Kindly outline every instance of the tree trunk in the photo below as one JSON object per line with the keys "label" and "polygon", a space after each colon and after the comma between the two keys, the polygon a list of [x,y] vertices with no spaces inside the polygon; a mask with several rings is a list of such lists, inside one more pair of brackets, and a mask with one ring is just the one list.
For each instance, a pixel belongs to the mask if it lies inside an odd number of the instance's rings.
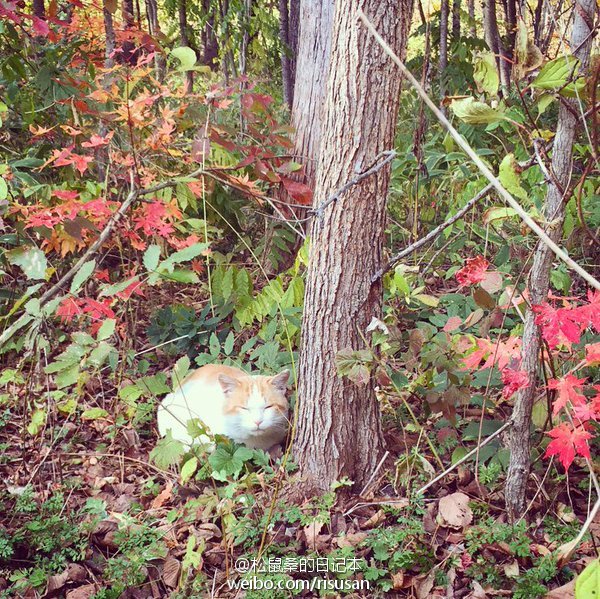
{"label": "tree trunk", "polygon": [[219,51],[218,41],[215,32],[215,15],[210,0],[202,0],[202,10],[205,20],[205,24],[201,36],[203,50],[201,59],[203,64],[210,67],[212,69],[216,68]]}
{"label": "tree trunk", "polygon": [[295,129],[295,141],[294,152],[298,159],[304,166],[304,184],[314,187],[316,168],[321,132],[322,111],[324,103],[331,44],[331,34],[334,11],[334,0],[300,0],[300,30],[292,118],[292,123]]}
{"label": "tree trunk", "polygon": [[[522,346],[522,362],[521,369],[527,373],[529,386],[517,393],[513,414],[514,423],[509,437],[510,459],[505,489],[506,503],[509,515],[513,521],[525,511],[527,483],[530,469],[530,432],[533,403],[537,392],[538,372],[540,360],[540,333],[534,321],[534,315],[530,308],[526,315]],[[544,211],[545,221],[552,224],[546,231],[550,238],[558,244],[561,239],[566,206],[569,196],[569,186],[571,179],[573,146],[578,124],[577,101],[561,99],[556,135],[554,139],[551,167],[554,179],[548,184]],[[595,13],[595,0],[576,0],[570,47],[574,49],[583,71],[587,69],[593,37],[592,32]],[[536,305],[547,301],[553,253],[543,242],[538,242],[529,278],[530,305]],[[555,180],[562,189],[555,184]]]}
{"label": "tree trunk", "polygon": [[[146,0],[146,5],[149,28],[150,35],[155,39],[156,43],[160,45],[162,36],[158,14],[158,7],[157,0]],[[156,50],[155,59],[156,76],[160,82],[164,79],[166,72],[166,62],[165,57],[160,49]]]}
{"label": "tree trunk", "polygon": [[[357,350],[363,347],[362,337],[372,317],[381,315],[382,299],[381,282],[371,283],[371,276],[382,266],[386,200],[390,171],[388,166],[353,186],[313,221],[303,320],[302,348],[299,369],[299,416],[294,448],[306,490],[327,490],[332,482],[347,475],[359,490],[373,472],[383,449],[380,413],[372,382],[359,386],[336,375],[336,354],[343,349]],[[315,197],[315,206],[375,162],[380,152],[392,148],[399,103],[400,78],[395,66],[356,17],[357,8],[361,7],[396,53],[404,55],[412,11],[412,0],[338,0],[332,39],[330,71],[328,79]]]}
{"label": "tree trunk", "polygon": [[453,8],[452,17],[452,38],[455,42],[460,38],[461,24],[461,19],[460,21],[461,13],[461,0],[453,0],[452,10]]}
{"label": "tree trunk", "polygon": [[[180,32],[180,36],[181,46],[190,47],[188,32],[187,17],[187,11],[186,0],[178,0],[178,17]],[[191,94],[193,90],[193,84],[194,80],[192,71],[187,71],[185,74],[185,84],[184,93]]]}
{"label": "tree trunk", "polygon": [[121,11],[124,24],[126,28],[132,27],[135,21],[134,10],[134,4],[133,0],[123,0],[121,6]]}
{"label": "tree trunk", "polygon": [[43,20],[47,19],[46,18],[45,9],[45,5],[44,0],[33,0],[32,8],[33,12],[33,15]]}
{"label": "tree trunk", "polygon": [[[440,10],[440,29],[439,52],[439,61],[438,65],[439,75],[439,92],[440,100],[443,100],[445,96],[445,81],[448,58],[448,39],[449,5],[449,0],[442,0]],[[445,113],[445,107],[441,110]]]}
{"label": "tree trunk", "polygon": [[475,37],[477,33],[476,31],[475,16],[475,0],[468,0],[468,11],[470,22],[469,30],[469,34],[471,37]]}
{"label": "tree trunk", "polygon": [[512,67],[515,48],[517,21],[517,4],[516,0],[506,0],[505,13],[506,40],[507,40],[505,53],[509,74],[512,70]]}
{"label": "tree trunk", "polygon": [[279,20],[280,30],[281,52],[282,80],[282,85],[284,102],[291,108],[293,100],[293,79],[291,63],[292,59],[289,39],[290,31],[290,17],[288,4],[288,0],[279,0]]}
{"label": "tree trunk", "polygon": [[508,92],[510,81],[510,75],[511,67],[510,63],[505,60],[505,54],[498,28],[496,10],[496,4],[495,0],[484,0],[484,8],[483,12],[484,22],[484,35],[486,43],[495,56],[502,87],[505,96]]}

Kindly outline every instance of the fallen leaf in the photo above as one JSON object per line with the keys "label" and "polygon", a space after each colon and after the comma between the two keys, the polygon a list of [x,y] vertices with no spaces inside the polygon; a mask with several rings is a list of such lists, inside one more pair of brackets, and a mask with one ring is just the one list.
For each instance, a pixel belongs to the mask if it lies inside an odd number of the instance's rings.
{"label": "fallen leaf", "polygon": [[368,533],[364,532],[358,532],[354,533],[350,533],[336,538],[335,543],[339,548],[346,547],[355,547],[367,538]]}
{"label": "fallen leaf", "polygon": [[417,598],[418,599],[426,599],[430,598],[432,589],[434,585],[435,577],[435,570],[431,570],[426,576],[419,576],[415,578],[413,583]]}
{"label": "fallen leaf", "polygon": [[165,585],[172,588],[176,588],[178,584],[179,579],[179,575],[181,567],[179,560],[173,557],[168,556],[165,560],[163,567],[163,581]]}
{"label": "fallen leaf", "polygon": [[472,581],[472,585],[473,591],[464,599],[488,599],[488,596],[481,585],[477,581]]}
{"label": "fallen leaf", "polygon": [[470,498],[463,493],[457,492],[440,499],[438,507],[438,520],[441,525],[456,528],[462,528],[469,525],[472,522],[473,514],[468,504]]}
{"label": "fallen leaf", "polygon": [[386,516],[385,512],[383,510],[379,510],[364,523],[361,528],[366,529],[372,528],[378,525],[385,520]]}
{"label": "fallen leaf", "polygon": [[514,560],[513,562],[504,565],[504,571],[506,576],[510,578],[518,578],[520,573],[518,561]]}
{"label": "fallen leaf", "polygon": [[399,571],[399,572],[392,574],[392,578],[393,588],[395,590],[401,590],[403,587],[404,579],[404,575],[403,571]]}
{"label": "fallen leaf", "polygon": [[545,599],[575,599],[575,585],[576,579],[574,579],[562,586],[554,589],[545,595]]}
{"label": "fallen leaf", "polygon": [[323,527],[323,523],[316,521],[308,525],[303,528],[304,535],[306,539],[307,545],[310,549],[315,549],[317,535],[318,535]]}
{"label": "fallen leaf", "polygon": [[81,586],[66,593],[66,599],[90,599],[99,590],[98,585],[94,584],[89,584]]}
{"label": "fallen leaf", "polygon": [[165,487],[156,497],[153,501],[151,505],[151,509],[157,509],[163,507],[165,503],[167,503],[171,498],[173,486],[173,483],[169,481],[165,486]]}

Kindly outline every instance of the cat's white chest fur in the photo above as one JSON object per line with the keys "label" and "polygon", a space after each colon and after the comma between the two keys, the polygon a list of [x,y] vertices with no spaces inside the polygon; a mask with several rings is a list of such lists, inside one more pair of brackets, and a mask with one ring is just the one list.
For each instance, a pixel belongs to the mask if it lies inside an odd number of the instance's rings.
{"label": "cat's white chest fur", "polygon": [[[212,434],[224,435],[253,448],[268,449],[283,439],[287,431],[287,402],[285,395],[288,375],[287,371],[273,377],[250,375],[236,368],[216,365],[208,365],[199,369],[186,378],[178,389],[164,398],[158,407],[157,422],[159,431],[162,437],[170,430],[172,437],[190,446],[193,440],[188,431],[188,421],[198,418]],[[209,438],[200,438],[203,443]]]}

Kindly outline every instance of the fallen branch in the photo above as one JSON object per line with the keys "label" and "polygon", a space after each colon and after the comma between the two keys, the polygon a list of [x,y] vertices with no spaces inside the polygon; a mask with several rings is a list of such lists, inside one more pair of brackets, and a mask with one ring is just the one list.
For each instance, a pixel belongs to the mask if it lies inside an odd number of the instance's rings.
{"label": "fallen branch", "polygon": [[458,145],[469,157],[506,203],[511,206],[526,224],[552,252],[594,288],[600,291],[600,282],[583,268],[550,238],[547,234],[533,219],[504,187],[498,179],[442,113],[429,97],[423,88],[400,59],[383,39],[361,9],[357,10],[357,15],[387,55],[391,58],[427,105]]}

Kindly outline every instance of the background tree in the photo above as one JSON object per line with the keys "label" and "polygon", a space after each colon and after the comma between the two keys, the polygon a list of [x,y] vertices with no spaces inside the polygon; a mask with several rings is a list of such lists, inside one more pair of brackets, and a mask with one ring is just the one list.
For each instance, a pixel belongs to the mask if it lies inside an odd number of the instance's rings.
{"label": "background tree", "polygon": [[[381,455],[383,444],[379,409],[372,382],[359,386],[337,375],[336,356],[340,350],[361,350],[367,324],[381,312],[382,290],[380,282],[373,283],[371,277],[382,266],[386,199],[390,170],[387,166],[349,189],[314,219],[311,227],[309,261],[303,317],[303,329],[299,378],[299,427],[294,444],[294,452],[309,488],[327,489],[334,480],[347,475],[359,488],[372,473]],[[400,80],[393,64],[368,32],[357,20],[356,11],[361,8],[397,53],[404,55],[412,12],[412,1],[354,0],[336,3],[330,65],[314,201],[315,207],[380,158],[380,153],[392,147],[399,102]]]}
{"label": "background tree", "polygon": [[[529,277],[530,306],[526,314],[522,345],[522,370],[527,374],[528,386],[518,391],[513,412],[514,425],[509,435],[510,459],[505,488],[506,505],[513,520],[521,516],[525,510],[527,485],[530,469],[532,409],[538,389],[538,372],[543,361],[540,355],[541,345],[540,330],[535,321],[535,314],[530,307],[547,302],[553,257],[553,253],[546,244],[539,242],[534,257]],[[556,134],[554,140],[548,187],[544,205],[545,221],[552,224],[546,230],[553,241],[559,242],[562,236],[566,207],[572,193],[573,163],[573,147],[579,128],[579,102],[561,97]],[[595,12],[595,0],[576,0],[570,45],[580,63],[580,69],[584,71],[588,68],[593,39],[592,34]]]}

